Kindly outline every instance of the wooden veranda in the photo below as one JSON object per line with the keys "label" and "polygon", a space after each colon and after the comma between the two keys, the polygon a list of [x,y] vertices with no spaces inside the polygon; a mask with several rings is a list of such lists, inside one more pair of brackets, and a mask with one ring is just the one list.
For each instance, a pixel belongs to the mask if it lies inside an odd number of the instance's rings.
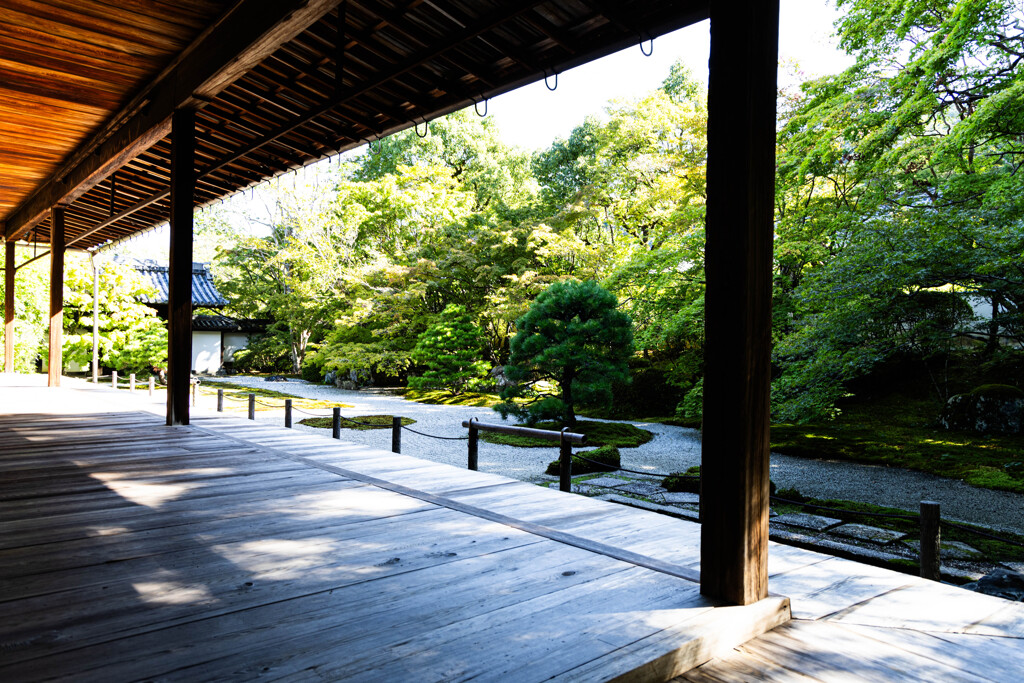
{"label": "wooden veranda", "polygon": [[188,388],[190,362],[192,219],[194,209],[276,175],[695,22],[711,19],[706,272],[707,290],[703,484],[706,490],[701,586],[704,596],[747,605],[767,597],[768,423],[772,219],[778,14],[778,0],[471,0],[192,0],[186,3],[73,0],[8,0],[0,17],[0,127],[6,138],[0,149],[0,227],[5,239],[5,369],[13,368],[15,243],[48,243],[51,266],[49,385],[60,385],[63,258],[65,250],[96,248],[170,220],[169,371],[166,423],[189,425]]}
{"label": "wooden veranda", "polygon": [[60,389],[46,389],[44,379],[21,376],[0,381],[0,586],[0,680],[498,680],[531,681],[665,680],[680,673],[686,681],[828,681],[847,680],[1016,681],[1024,667],[1024,605],[805,550],[771,543],[769,570],[774,591],[789,595],[738,608],[706,599],[698,591],[699,524],[423,460],[199,409],[188,426],[168,426],[146,393],[117,392],[73,379]]}

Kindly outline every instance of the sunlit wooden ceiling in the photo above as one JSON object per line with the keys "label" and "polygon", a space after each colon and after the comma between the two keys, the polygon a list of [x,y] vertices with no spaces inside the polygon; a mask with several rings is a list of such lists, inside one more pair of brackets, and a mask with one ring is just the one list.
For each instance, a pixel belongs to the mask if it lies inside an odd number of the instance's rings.
{"label": "sunlit wooden ceiling", "polygon": [[177,106],[197,107],[196,205],[203,205],[274,176],[706,18],[708,1],[676,0],[406,0],[290,1],[4,0],[0,9],[0,222],[8,239],[49,241],[48,207],[56,202],[66,206],[66,234],[71,248],[92,248],[167,221],[169,207],[169,113]]}

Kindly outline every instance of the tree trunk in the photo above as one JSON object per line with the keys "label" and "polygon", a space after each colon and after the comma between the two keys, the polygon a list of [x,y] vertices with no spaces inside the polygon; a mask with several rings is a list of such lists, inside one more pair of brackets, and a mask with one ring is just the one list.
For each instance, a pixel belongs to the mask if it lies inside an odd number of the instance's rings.
{"label": "tree trunk", "polygon": [[565,372],[560,382],[562,393],[562,399],[564,406],[564,426],[569,427],[575,427],[576,419],[573,403],[572,385],[574,374],[570,372]]}
{"label": "tree trunk", "polygon": [[992,311],[988,326],[988,337],[985,350],[987,355],[991,356],[999,349],[999,317],[1000,305],[1002,298],[999,293],[993,293],[991,299]]}

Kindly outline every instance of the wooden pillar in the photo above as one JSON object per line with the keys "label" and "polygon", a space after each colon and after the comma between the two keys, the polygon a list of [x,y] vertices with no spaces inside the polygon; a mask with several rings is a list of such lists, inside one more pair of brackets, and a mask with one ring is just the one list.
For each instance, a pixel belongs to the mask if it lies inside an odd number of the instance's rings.
{"label": "wooden pillar", "polygon": [[706,328],[702,462],[701,593],[732,604],[749,604],[767,596],[767,562],[769,483],[769,404],[776,86],[779,0],[743,0],[727,3],[711,3],[706,246]]}
{"label": "wooden pillar", "polygon": [[99,358],[98,343],[99,327],[98,321],[99,315],[99,266],[96,260],[96,253],[90,254],[90,261],[93,273],[93,296],[92,317],[93,321],[92,328],[92,351],[91,372],[93,384],[98,384],[99,370]]}
{"label": "wooden pillar", "polygon": [[167,425],[189,425],[189,398],[192,352],[191,328],[192,320],[192,261],[193,239],[195,119],[194,111],[183,109],[174,112],[172,122],[170,235],[168,313]]}
{"label": "wooden pillar", "polygon": [[4,334],[5,338],[4,359],[4,372],[9,373],[14,373],[14,341],[15,333],[14,329],[15,311],[15,278],[16,274],[15,261],[15,241],[7,239],[5,243],[5,279],[4,302]]}
{"label": "wooden pillar", "polygon": [[51,208],[51,247],[49,343],[48,386],[59,387],[63,362],[62,353],[63,299],[65,234],[64,207],[59,206]]}

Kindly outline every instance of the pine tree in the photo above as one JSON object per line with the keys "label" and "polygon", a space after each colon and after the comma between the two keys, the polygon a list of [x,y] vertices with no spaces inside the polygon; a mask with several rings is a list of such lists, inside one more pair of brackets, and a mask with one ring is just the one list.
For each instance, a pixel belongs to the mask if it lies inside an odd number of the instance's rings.
{"label": "pine tree", "polygon": [[[616,296],[595,282],[571,280],[555,283],[539,295],[527,313],[517,321],[518,332],[511,342],[511,358],[505,374],[516,384],[501,393],[505,402],[494,408],[506,416],[511,413],[531,423],[544,419],[558,419],[565,427],[576,425],[575,405],[606,405],[611,399],[611,388],[613,381],[629,381],[628,360],[634,353],[632,326],[629,316],[618,310]],[[522,397],[533,399],[524,404],[512,400]]]}

